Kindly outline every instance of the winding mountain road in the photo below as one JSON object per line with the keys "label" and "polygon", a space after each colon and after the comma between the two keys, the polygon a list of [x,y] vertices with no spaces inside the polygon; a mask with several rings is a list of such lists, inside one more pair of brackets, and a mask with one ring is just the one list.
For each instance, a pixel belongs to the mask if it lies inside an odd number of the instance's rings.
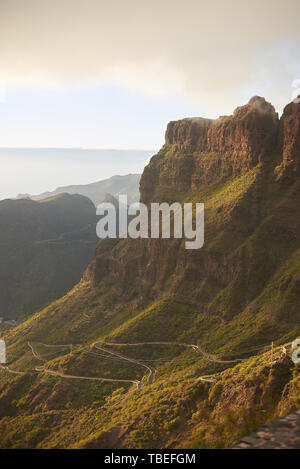
{"label": "winding mountain road", "polygon": [[[147,378],[148,384],[152,384],[154,376],[155,371],[156,371],[153,367],[146,365],[140,361],[135,359],[130,359],[118,353],[109,351],[103,347],[103,345],[112,346],[132,346],[155,345],[176,345],[191,348],[205,357],[210,361],[221,363],[231,363],[239,361],[239,359],[233,361],[217,360],[214,356],[203,351],[198,345],[194,344],[190,344],[179,342],[174,342],[159,341],[155,342],[148,342],[126,343],[102,342],[95,343],[94,347],[111,354],[115,356],[132,362],[148,368],[150,372]],[[198,381],[213,383],[217,382],[214,374],[210,375],[205,375],[198,378]]]}
{"label": "winding mountain road", "polygon": [[216,377],[215,379],[216,374],[211,374],[213,375],[205,375],[198,378],[198,381],[212,383],[216,383],[217,381]]}
{"label": "winding mountain road", "polygon": [[25,374],[25,372],[18,371],[10,369],[7,365],[0,364],[0,368],[8,372],[13,374],[20,375]]}
{"label": "winding mountain road", "polygon": [[[192,349],[203,356],[209,361],[217,363],[236,363],[244,359],[226,360],[220,360],[213,355],[202,350],[201,347],[195,344],[190,344],[182,342],[170,341],[172,342],[162,341],[147,342],[125,343],[105,342],[96,342],[92,344],[92,348],[95,348],[122,361],[127,361],[142,367],[148,371],[147,380],[148,385],[152,384],[153,382],[156,369],[150,365],[143,363],[147,360],[142,361],[137,359],[128,357],[118,352],[106,349],[110,346],[126,346],[161,345],[174,345],[187,347]],[[47,373],[53,376],[57,376],[68,379],[92,380],[114,382],[123,382],[135,384],[139,390],[142,386],[141,381],[137,380],[116,378],[93,377],[69,375],[59,371],[47,369],[43,366],[34,368],[33,371]],[[66,348],[75,346],[81,346],[81,344],[46,344],[39,342],[28,341],[28,345],[33,355],[36,359],[45,363],[47,362],[36,349],[35,344],[39,344],[49,348]],[[198,381],[209,383],[214,383],[217,381],[215,377],[218,373],[199,377]],[[1,368],[11,373],[19,375],[26,373],[23,372],[12,370],[6,365],[0,365]]]}
{"label": "winding mountain road", "polygon": [[[128,357],[118,352],[106,349],[107,346],[127,346],[160,345],[174,345],[187,347],[202,355],[210,361],[217,363],[235,363],[240,361],[243,359],[229,360],[219,360],[213,355],[203,351],[199,345],[173,341],[175,342],[158,341],[150,342],[122,343],[109,342],[105,341],[106,342],[96,342],[91,346],[116,358],[144,367],[148,370],[147,381],[148,385],[152,384],[153,382],[156,369],[150,365],[146,364],[140,360]],[[128,382],[136,384],[138,390],[142,386],[140,380],[131,380],[110,378],[92,377],[88,377],[69,375],[53,370],[49,370],[45,368],[35,368],[35,371],[42,371],[55,376],[59,376],[64,378],[108,381],[119,382]],[[205,375],[198,378],[198,381],[209,383],[214,383],[218,380],[215,379],[216,374]],[[38,360],[45,362],[47,361],[36,351],[34,343],[28,341],[28,346],[30,347],[33,354]],[[54,348],[59,347],[63,348],[70,347],[72,348],[73,344],[53,345],[38,343],[41,345]]]}
{"label": "winding mountain road", "polygon": [[[34,371],[47,373],[53,376],[57,376],[70,379],[96,380],[100,381],[117,382],[121,382],[132,383],[136,385],[138,390],[142,386],[139,380],[122,379],[112,378],[92,377],[80,376],[70,375],[54,370],[50,370],[46,368],[42,367],[35,367]],[[34,357],[43,362],[47,362],[36,350],[34,345],[32,342],[28,342],[28,345],[30,348]],[[72,347],[74,344],[62,345],[52,345],[41,343],[38,344],[51,348],[59,347],[60,348]]]}
{"label": "winding mountain road", "polygon": [[214,355],[210,354],[205,354],[207,359],[212,362],[217,363],[225,363],[223,364],[230,363],[237,363],[243,361],[245,361],[245,359],[240,359],[240,358],[232,360],[222,360],[215,357]]}
{"label": "winding mountain road", "polygon": [[104,345],[115,346],[131,346],[154,345],[176,345],[191,348],[195,351],[201,354],[210,361],[212,362],[219,363],[236,363],[244,360],[239,358],[238,359],[230,360],[222,360],[217,358],[213,355],[202,350],[201,347],[195,344],[190,344],[182,342],[175,342],[177,341],[171,342],[160,341],[154,342],[148,342],[126,343],[122,343],[106,342],[107,341],[103,342]]}
{"label": "winding mountain road", "polygon": [[42,357],[40,355],[36,350],[34,344],[32,342],[28,341],[28,345],[30,348],[34,357],[39,360],[44,362],[48,361],[46,360]]}
{"label": "winding mountain road", "polygon": [[147,378],[148,385],[153,383],[154,376],[156,369],[151,366],[141,362],[141,361],[131,358],[127,357],[116,352],[113,352],[104,348],[103,349],[103,344],[109,345],[107,344],[102,342],[98,342],[93,344],[93,346],[97,349],[117,357],[122,359],[123,360],[136,364],[145,368],[149,371]]}
{"label": "winding mountain road", "polygon": [[[192,344],[174,342],[159,341],[155,342],[122,343],[102,342],[97,342],[92,345],[96,349],[125,361],[138,365],[148,370],[147,382],[150,386],[153,382],[156,369],[150,365],[144,363],[137,359],[131,358],[117,352],[109,350],[105,346],[130,346],[153,345],[177,345],[191,348],[197,352],[203,354],[203,353],[199,346]],[[59,376],[64,378],[77,379],[84,379],[108,381],[127,382],[136,384],[138,389],[141,387],[141,382],[137,380],[130,380],[110,378],[92,377],[88,377],[69,375],[53,370],[49,370],[43,367],[34,368],[34,371],[45,372],[54,376]],[[28,345],[30,348],[34,357],[39,360],[45,362],[47,361],[38,353],[33,342],[28,341]],[[54,348],[57,347],[72,347],[72,344],[54,345],[39,343],[41,345]],[[206,382],[208,377],[203,377]]]}
{"label": "winding mountain road", "polygon": [[192,348],[196,351],[203,353],[199,346],[194,344],[190,344],[182,342],[170,341],[172,342],[161,341],[147,342],[127,343],[120,343],[110,342],[104,341],[106,342],[101,342],[105,345],[114,346],[132,346],[153,345],[175,345],[187,347]]}
{"label": "winding mountain road", "polygon": [[141,385],[139,380],[135,380],[111,378],[94,377],[78,376],[66,374],[62,372],[54,370],[47,369],[42,367],[38,367],[33,370],[39,372],[44,372],[53,376],[58,376],[63,378],[72,379],[88,380],[114,382],[121,382],[132,383],[136,385],[138,390],[139,389]]}

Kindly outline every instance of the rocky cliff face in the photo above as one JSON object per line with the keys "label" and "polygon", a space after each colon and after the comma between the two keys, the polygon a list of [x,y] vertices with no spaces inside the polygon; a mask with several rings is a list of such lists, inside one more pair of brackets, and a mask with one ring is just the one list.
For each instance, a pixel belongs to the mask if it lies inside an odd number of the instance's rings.
{"label": "rocky cliff face", "polygon": [[[283,198],[285,193],[274,177],[274,171],[282,150],[283,156],[282,168],[296,165],[300,158],[298,147],[300,106],[292,104],[287,107],[280,121],[273,107],[262,98],[254,97],[244,106],[237,108],[232,116],[212,120],[202,119],[187,119],[169,123],[166,133],[166,143],[144,170],[141,180],[141,201],[146,203],[164,201],[196,201],[205,203],[205,244],[201,250],[187,251],[182,240],[149,239],[145,240],[106,240],[98,246],[95,257],[84,277],[96,288],[101,288],[101,292],[108,292],[114,284],[116,302],[133,302],[136,308],[140,308],[164,296],[169,295],[179,301],[199,306],[202,311],[228,318],[245,308],[263,289],[273,274],[297,243],[297,201],[300,196],[296,180],[293,197],[287,201]],[[270,246],[277,252],[275,259]],[[278,238],[274,245],[273,232]],[[281,207],[275,206],[282,199]]]}
{"label": "rocky cliff face", "polygon": [[299,174],[300,168],[300,103],[292,102],[286,106],[280,121],[279,134],[279,147],[283,157],[282,164],[277,169],[275,174],[276,174],[277,179],[283,181],[293,179]]}
{"label": "rocky cliff face", "polygon": [[[140,182],[141,200],[147,204],[150,200],[161,199],[172,189],[177,192],[199,189],[199,185],[209,183],[219,178],[223,179],[231,175],[239,175],[244,173],[269,157],[277,146],[279,119],[274,107],[263,98],[259,97],[253,97],[248,104],[237,108],[232,116],[223,116],[215,120],[199,118],[185,119],[169,123],[166,133],[166,143],[160,152],[154,157],[144,171]],[[158,186],[160,194],[156,191]]]}
{"label": "rocky cliff face", "polygon": [[271,151],[276,143],[276,136],[278,124],[278,116],[273,106],[262,98],[258,97],[253,97],[248,104],[237,108],[232,116],[222,116],[218,119],[214,120],[198,118],[192,119],[186,119],[179,121],[169,123],[166,133],[166,145],[176,144],[179,149],[192,152],[198,151],[203,152],[217,152],[225,154],[233,153],[243,159],[245,152],[251,153],[250,156],[254,164]]}

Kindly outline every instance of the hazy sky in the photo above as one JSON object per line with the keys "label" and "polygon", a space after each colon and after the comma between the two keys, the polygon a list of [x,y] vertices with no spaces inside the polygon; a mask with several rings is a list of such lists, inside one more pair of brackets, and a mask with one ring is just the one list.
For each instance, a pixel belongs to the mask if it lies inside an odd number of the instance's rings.
{"label": "hazy sky", "polygon": [[24,194],[28,193],[34,195],[66,185],[83,184],[94,182],[108,178],[112,175],[134,173],[141,173],[144,167],[154,153],[153,151],[137,150],[89,150],[75,148],[61,149],[22,148],[18,149],[8,148],[0,148],[0,159],[1,163],[0,174],[0,199],[14,197],[20,193]]}
{"label": "hazy sky", "polygon": [[[292,82],[300,78],[299,48],[300,44],[300,2],[296,0],[204,0],[0,0],[0,146],[71,147],[157,149],[163,142],[165,128],[169,120],[195,115],[212,117],[231,113],[236,106],[245,103],[254,94],[264,95],[281,112],[283,105],[292,100]],[[5,169],[2,164],[0,177],[5,178]]]}

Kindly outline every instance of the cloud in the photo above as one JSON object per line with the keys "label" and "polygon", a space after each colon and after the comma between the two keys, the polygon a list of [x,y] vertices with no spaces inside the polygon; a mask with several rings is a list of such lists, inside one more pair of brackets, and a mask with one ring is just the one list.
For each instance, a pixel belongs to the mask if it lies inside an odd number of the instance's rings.
{"label": "cloud", "polygon": [[291,99],[293,91],[291,87],[293,80],[300,78],[299,55],[300,38],[299,29],[300,4],[298,0],[254,0],[247,2],[236,0],[150,0],[25,0],[0,0],[0,80],[17,83],[40,84],[44,86],[66,86],[70,83],[111,83],[155,97],[181,95],[209,114],[230,112],[234,107],[254,94],[264,94],[279,108]]}

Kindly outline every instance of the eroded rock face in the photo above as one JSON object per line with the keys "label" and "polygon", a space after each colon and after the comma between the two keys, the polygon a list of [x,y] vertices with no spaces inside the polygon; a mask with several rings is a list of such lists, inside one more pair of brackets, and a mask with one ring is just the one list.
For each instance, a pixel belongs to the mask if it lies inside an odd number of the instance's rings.
{"label": "eroded rock face", "polygon": [[292,179],[299,175],[300,169],[300,103],[292,102],[285,107],[283,114],[280,120],[279,135],[279,147],[283,156],[282,164],[277,168],[275,173],[278,180],[283,181]]}
{"label": "eroded rock face", "polygon": [[252,97],[248,104],[237,108],[232,116],[222,116],[218,119],[214,120],[198,118],[190,119],[186,119],[169,123],[166,133],[166,144],[171,145],[175,144],[181,149],[190,151],[213,152],[218,152],[223,153],[232,152],[236,154],[239,152],[250,151],[255,162],[261,157],[272,150],[276,142],[276,136],[278,124],[278,115],[275,111],[274,107],[263,98],[257,97]]}
{"label": "eroded rock face", "polygon": [[166,132],[166,143],[160,152],[154,157],[144,171],[140,182],[141,201],[148,203],[152,201],[158,201],[167,195],[165,189],[179,191],[198,190],[201,184],[206,184],[217,178],[242,174],[271,156],[277,144],[278,127],[279,123],[278,115],[272,105],[260,97],[252,97],[248,104],[237,108],[232,116],[223,116],[215,120],[199,118],[189,118],[169,123]]}
{"label": "eroded rock face", "polygon": [[[274,108],[262,98],[254,97],[246,106],[238,107],[232,116],[219,118],[215,121],[207,119],[186,119],[168,124],[165,145],[151,160],[144,170],[141,181],[141,201],[146,203],[163,201],[170,202],[178,200],[199,201],[197,191],[203,187],[208,202],[205,209],[205,243],[203,249],[193,251],[185,249],[184,240],[176,239],[102,240],[97,247],[94,258],[85,275],[85,280],[100,291],[110,304],[103,304],[103,308],[116,309],[125,304],[138,310],[167,295],[176,302],[191,305],[206,314],[228,320],[241,311],[258,296],[294,246],[298,247],[300,188],[295,183],[295,191],[286,198],[279,184],[274,180],[274,168],[280,145],[283,149],[287,161],[297,154],[298,114],[293,105],[287,107],[279,128],[279,120]],[[298,305],[293,296],[298,287],[298,279],[287,279],[278,284],[282,297],[293,299],[292,304]],[[218,194],[218,185],[207,185],[223,179],[226,190]],[[246,176],[235,180],[226,178],[242,174]],[[279,307],[284,313],[287,303],[282,302]],[[293,143],[293,152],[288,153],[290,139]],[[280,196],[284,197],[278,210],[277,201]],[[283,141],[279,145],[279,134]]]}

